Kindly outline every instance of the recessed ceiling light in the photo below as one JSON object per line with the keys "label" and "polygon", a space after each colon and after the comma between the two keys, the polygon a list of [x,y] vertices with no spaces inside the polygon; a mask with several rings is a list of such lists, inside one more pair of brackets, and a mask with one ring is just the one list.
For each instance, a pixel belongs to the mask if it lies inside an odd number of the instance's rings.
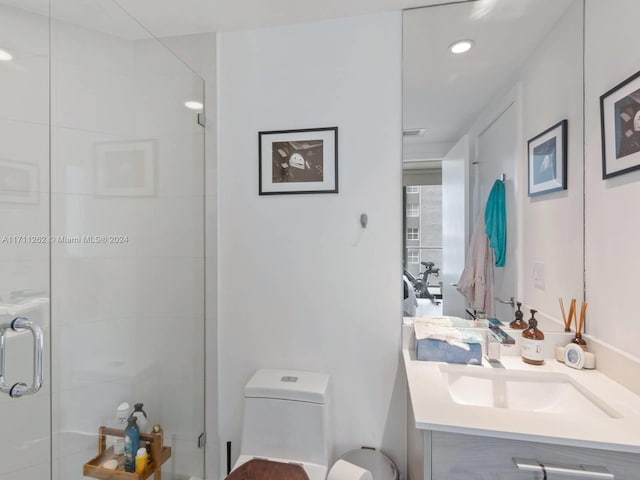
{"label": "recessed ceiling light", "polygon": [[13,56],[8,52],[4,50],[0,49],[0,61],[11,61],[13,58]]}
{"label": "recessed ceiling light", "polygon": [[194,110],[202,110],[203,108],[203,104],[199,102],[195,101],[188,101],[183,105],[188,108]]}
{"label": "recessed ceiling light", "polygon": [[472,48],[474,44],[473,40],[461,40],[456,42],[455,42],[449,46],[449,49],[452,53],[457,54],[463,53],[468,51]]}

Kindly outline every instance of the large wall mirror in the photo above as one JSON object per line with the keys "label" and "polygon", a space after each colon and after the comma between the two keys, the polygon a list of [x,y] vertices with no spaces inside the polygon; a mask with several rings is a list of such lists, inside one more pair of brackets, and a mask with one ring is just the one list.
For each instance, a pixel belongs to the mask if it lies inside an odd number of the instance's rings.
{"label": "large wall mirror", "polygon": [[[403,22],[403,76],[404,266],[419,300],[415,316],[438,314],[465,316],[469,303],[455,288],[469,256],[469,244],[478,216],[482,214],[495,180],[504,180],[507,236],[504,267],[494,268],[494,315],[507,323],[513,319],[513,306],[507,303],[512,297],[525,304],[525,319],[530,308],[537,309],[546,329],[562,329],[558,298],[583,300],[584,292],[584,218],[574,212],[583,210],[583,49],[584,2],[580,0],[477,0],[405,10]],[[528,141],[565,120],[567,132],[567,188],[530,197]],[[561,145],[543,165],[562,169]]]}

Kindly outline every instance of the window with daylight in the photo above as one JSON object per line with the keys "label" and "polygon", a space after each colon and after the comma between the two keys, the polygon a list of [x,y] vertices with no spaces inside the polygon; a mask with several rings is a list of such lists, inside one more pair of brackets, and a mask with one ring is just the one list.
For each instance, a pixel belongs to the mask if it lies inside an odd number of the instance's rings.
{"label": "window with daylight", "polygon": [[420,212],[419,205],[416,203],[410,203],[408,204],[407,205],[407,217],[418,217]]}
{"label": "window with daylight", "polygon": [[419,229],[417,228],[408,228],[407,231],[407,240],[419,240]]}
{"label": "window with daylight", "polygon": [[419,263],[419,251],[417,250],[408,250],[407,255],[407,259],[408,263]]}

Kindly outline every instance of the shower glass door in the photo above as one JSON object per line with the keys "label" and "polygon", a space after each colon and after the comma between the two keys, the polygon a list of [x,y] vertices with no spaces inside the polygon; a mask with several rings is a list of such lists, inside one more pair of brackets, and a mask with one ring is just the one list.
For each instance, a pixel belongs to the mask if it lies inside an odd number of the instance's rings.
{"label": "shower glass door", "polygon": [[[171,448],[171,457],[163,464],[162,480],[203,478],[204,449],[198,447],[198,439],[204,429],[204,128],[198,124],[198,111],[184,107],[188,101],[203,103],[203,81],[111,0],[51,0],[51,163],[52,179],[51,210],[53,310],[52,360],[53,364],[52,426],[53,480],[81,480],[86,465],[98,455],[98,434],[100,426],[115,427],[118,405],[142,403],[148,417],[146,431],[157,423],[164,429],[164,445]],[[94,462],[98,466],[113,456],[109,453]],[[107,438],[106,447],[116,440]],[[114,458],[122,464],[123,455]]]}
{"label": "shower glass door", "polygon": [[[12,54],[12,60],[0,60],[0,299],[0,349],[5,352],[0,368],[0,480],[79,480],[92,476],[86,465],[111,458],[115,437],[106,438],[106,455],[96,461],[100,426],[116,428],[116,408],[122,404],[143,403],[148,417],[146,430],[159,423],[164,433],[164,445],[172,449],[162,468],[163,480],[204,479],[204,450],[198,440],[204,429],[204,130],[198,123],[198,110],[186,109],[185,102],[203,102],[203,81],[111,0],[0,0],[0,49]],[[34,375],[34,337],[30,328],[11,329],[11,321],[22,316],[43,331],[43,381],[41,390],[15,399],[3,391],[21,382],[28,391]]]}
{"label": "shower glass door", "polygon": [[[0,480],[32,480],[49,478],[51,466],[51,417],[50,400],[51,388],[49,362],[51,324],[50,319],[49,172],[50,144],[49,127],[49,0],[10,1],[0,0]],[[42,347],[42,363],[36,366],[35,358]],[[34,343],[34,333],[42,331],[42,340]],[[40,376],[42,386],[38,389],[40,381],[33,381]],[[28,3],[29,11],[20,7]]]}

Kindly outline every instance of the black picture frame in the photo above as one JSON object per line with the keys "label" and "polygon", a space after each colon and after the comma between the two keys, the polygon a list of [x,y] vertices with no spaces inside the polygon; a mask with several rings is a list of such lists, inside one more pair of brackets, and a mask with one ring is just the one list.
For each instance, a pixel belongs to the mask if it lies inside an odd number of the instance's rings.
{"label": "black picture frame", "polygon": [[639,71],[602,95],[600,101],[602,152],[602,178],[606,179],[640,169],[640,73]]}
{"label": "black picture frame", "polygon": [[567,189],[567,157],[568,121],[564,119],[532,138],[528,142],[528,195],[531,197]]}
{"label": "black picture frame", "polygon": [[324,127],[287,130],[265,131],[259,132],[259,195],[300,194],[325,193],[338,193],[338,127]]}

